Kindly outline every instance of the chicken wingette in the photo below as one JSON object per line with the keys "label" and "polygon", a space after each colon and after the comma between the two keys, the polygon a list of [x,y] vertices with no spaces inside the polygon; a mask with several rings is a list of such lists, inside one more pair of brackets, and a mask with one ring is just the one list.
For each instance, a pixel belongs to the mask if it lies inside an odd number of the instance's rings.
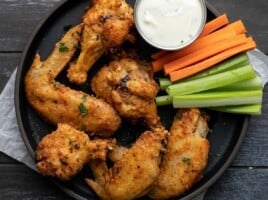
{"label": "chicken wingette", "polygon": [[81,47],[81,51],[78,57],[75,61],[71,63],[67,75],[70,81],[77,84],[83,84],[87,79],[87,75],[89,70],[92,66],[103,54],[108,48],[117,47],[121,46],[125,41],[134,41],[135,39],[134,35],[131,32],[134,26],[133,13],[133,9],[129,6],[125,0],[93,0],[92,5],[87,11],[83,17],[84,28],[82,32]]}
{"label": "chicken wingette", "polygon": [[58,124],[58,129],[42,138],[38,145],[36,152],[37,167],[41,174],[48,176],[56,177],[64,181],[71,179],[74,176],[88,163],[90,159],[96,159],[105,160],[109,149],[110,151],[115,145],[115,141],[111,140],[104,139],[90,140],[87,134],[81,131],[79,131],[67,124]]}
{"label": "chicken wingette", "polygon": [[93,172],[95,178],[95,182],[91,179],[86,179],[86,183],[92,188],[101,199],[118,200],[134,199],[142,196],[146,194],[158,176],[159,172],[160,154],[163,148],[162,143],[165,138],[167,134],[167,131],[159,129],[153,132],[151,131],[146,131],[143,133],[141,135],[133,145],[133,146],[123,153],[121,158],[115,162],[112,168],[108,168],[106,162],[97,160],[90,162],[90,166]]}
{"label": "chicken wingette", "polygon": [[157,111],[157,107],[154,100],[159,90],[159,85],[154,81],[151,65],[145,62],[142,62],[136,59],[123,58],[118,60],[115,60],[104,66],[98,71],[91,81],[91,88],[96,95],[98,97],[102,98],[113,106],[118,112],[122,116],[128,119],[133,122],[140,120],[144,120],[146,125],[151,130],[162,127]]}
{"label": "chicken wingette", "polygon": [[209,148],[209,142],[206,138],[209,128],[208,130],[207,116],[203,114],[197,109],[185,109],[177,112],[169,134],[167,138],[167,146],[163,156],[163,159],[160,166],[160,173],[158,178],[148,195],[151,199],[168,199],[176,197],[182,194],[188,190],[197,182],[201,179],[208,160]]}
{"label": "chicken wingette", "polygon": [[41,61],[38,53],[36,55],[32,64],[25,77],[25,90],[27,99],[31,106],[47,121],[55,125],[58,123],[68,123],[75,128],[91,133],[93,133],[99,136],[108,137],[112,135],[118,128],[120,126],[121,120],[114,108],[104,101],[96,98],[81,91],[74,90],[56,81],[55,79],[71,59],[75,51],[80,38],[80,34],[82,29],[82,25],[77,25],[68,31],[55,46],[54,49],[50,55],[45,61]]}

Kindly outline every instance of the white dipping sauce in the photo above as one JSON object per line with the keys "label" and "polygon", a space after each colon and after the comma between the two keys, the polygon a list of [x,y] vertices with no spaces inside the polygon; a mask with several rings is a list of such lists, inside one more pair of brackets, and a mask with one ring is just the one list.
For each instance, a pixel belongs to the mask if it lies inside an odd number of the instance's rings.
{"label": "white dipping sauce", "polygon": [[138,4],[136,8],[135,18],[135,22],[140,33],[146,41],[155,46],[160,48],[167,49],[177,49],[185,46],[190,43],[197,38],[201,31],[204,25],[206,18],[205,13],[206,15],[205,6],[198,0],[141,0]]}

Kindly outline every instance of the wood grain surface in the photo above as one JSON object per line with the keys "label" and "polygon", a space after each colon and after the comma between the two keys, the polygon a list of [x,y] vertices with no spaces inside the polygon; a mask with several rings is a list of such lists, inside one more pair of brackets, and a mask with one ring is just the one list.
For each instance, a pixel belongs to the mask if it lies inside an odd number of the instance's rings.
{"label": "wood grain surface", "polygon": [[[232,164],[223,175],[207,192],[204,199],[213,200],[217,199],[224,200],[234,199],[249,200],[254,199],[264,200],[268,198],[268,99],[268,87],[265,87],[263,101],[263,114],[258,116],[253,116],[244,141],[240,150]],[[40,20],[62,0],[0,0],[0,90],[1,92],[6,82],[19,62],[21,54],[25,44]],[[30,200],[41,199],[71,199],[48,180],[19,163],[1,153],[0,154],[0,200],[26,199]],[[232,1],[216,0],[207,0],[207,2],[214,6],[221,13],[227,13],[231,20],[242,19],[246,25],[248,30],[248,34],[252,35],[257,42],[258,48],[266,54],[268,54],[268,0],[236,0]]]}

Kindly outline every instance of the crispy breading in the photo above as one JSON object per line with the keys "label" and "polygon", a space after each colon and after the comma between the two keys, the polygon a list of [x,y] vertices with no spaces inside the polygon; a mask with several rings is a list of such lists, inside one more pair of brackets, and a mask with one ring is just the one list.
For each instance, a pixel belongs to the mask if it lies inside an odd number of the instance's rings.
{"label": "crispy breading", "polygon": [[167,138],[167,145],[166,150],[164,153],[160,168],[160,175],[148,195],[153,199],[168,199],[176,197],[182,194],[191,188],[195,183],[201,179],[208,160],[209,148],[209,141],[205,138],[208,132],[207,117],[201,114],[200,110],[196,109],[185,109],[177,112],[168,137]]}
{"label": "crispy breading", "polygon": [[75,128],[99,135],[99,136],[108,137],[112,135],[118,128],[120,126],[121,120],[114,108],[102,100],[89,95],[84,92],[74,90],[54,80],[57,76],[71,59],[76,49],[75,47],[79,42],[82,25],[78,25],[68,31],[56,45],[54,49],[48,58],[42,62],[39,55],[37,54],[32,64],[25,77],[25,90],[28,101],[33,108],[47,121],[53,124],[62,123],[69,123]]}
{"label": "crispy breading", "polygon": [[158,84],[154,81],[151,65],[147,64],[149,63],[142,62],[138,60],[126,58],[121,58],[123,59],[116,60],[101,68],[97,73],[91,80],[91,87],[94,93],[99,97],[104,99],[113,106],[118,111],[120,115],[132,121],[136,121],[141,119],[145,121],[146,125],[151,129],[158,128],[162,126],[157,112],[157,108],[154,100],[159,89]]}
{"label": "crispy breading", "polygon": [[158,176],[159,172],[160,154],[163,148],[162,143],[165,138],[167,134],[167,131],[159,129],[156,131],[145,131],[137,140],[130,149],[122,154],[122,158],[114,163],[113,168],[108,168],[105,162],[97,160],[90,162],[90,166],[94,174],[95,180],[90,179],[86,179],[86,183],[94,190],[101,199],[119,200],[126,199],[134,199],[143,196],[149,190],[151,186],[155,181]]}
{"label": "crispy breading", "polygon": [[90,159],[98,159],[105,160],[108,150],[113,148],[116,142],[112,140],[90,140],[87,134],[81,131],[79,131],[67,124],[58,124],[57,130],[51,133],[46,135],[39,143],[36,151],[36,155],[37,167],[41,174],[48,176],[56,177],[60,179],[65,181],[70,179],[78,173]]}
{"label": "crispy breading", "polygon": [[69,70],[67,75],[70,81],[74,83],[80,84],[84,83],[87,79],[87,73],[92,66],[103,54],[108,48],[121,46],[125,41],[130,41],[134,42],[135,38],[131,32],[134,26],[133,13],[133,9],[129,6],[125,0],[96,0],[92,2],[92,5],[87,11],[83,17],[83,23],[85,24],[82,35],[81,46],[81,51],[78,59],[71,63]]}

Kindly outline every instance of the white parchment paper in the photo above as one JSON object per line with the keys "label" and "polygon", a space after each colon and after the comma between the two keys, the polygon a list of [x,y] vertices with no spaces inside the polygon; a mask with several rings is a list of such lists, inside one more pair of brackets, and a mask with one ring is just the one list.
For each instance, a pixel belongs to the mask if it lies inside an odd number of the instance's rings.
{"label": "white parchment paper", "polygon": [[[33,169],[36,170],[35,164],[33,160],[28,153],[28,152],[21,137],[17,123],[15,112],[14,99],[14,92],[15,82],[16,70],[15,70],[6,85],[0,96],[0,151],[20,162],[24,163],[24,164]],[[262,79],[264,86],[268,81],[268,57],[260,51],[256,49],[248,53],[250,60],[256,72]]]}

